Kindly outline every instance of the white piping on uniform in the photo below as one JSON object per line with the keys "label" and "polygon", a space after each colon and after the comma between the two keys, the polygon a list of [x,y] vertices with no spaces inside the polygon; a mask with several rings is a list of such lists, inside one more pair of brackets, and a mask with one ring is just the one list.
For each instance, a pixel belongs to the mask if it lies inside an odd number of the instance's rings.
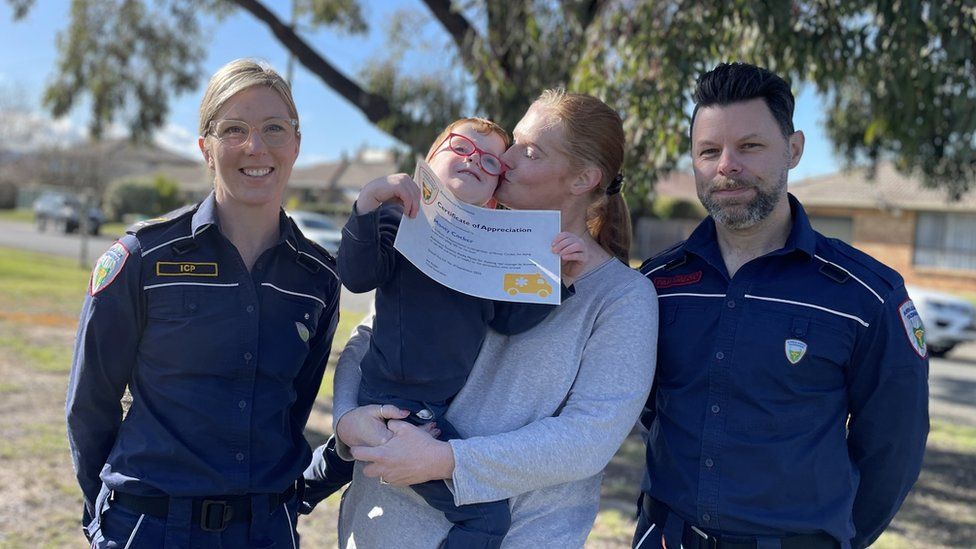
{"label": "white piping on uniform", "polygon": [[156,250],[171,244],[178,241],[192,238],[193,234],[185,236],[176,238],[163,243],[146,250],[144,250],[140,255],[144,257],[150,253]]}
{"label": "white piping on uniform", "polygon": [[145,514],[141,514],[138,520],[125,545],[123,549],[129,549],[143,521],[145,517]]}
{"label": "white piping on uniform", "polygon": [[213,224],[211,223],[207,223],[199,226],[196,231],[194,231],[192,236],[196,236],[198,235],[204,230],[208,228]]}
{"label": "white piping on uniform", "polygon": [[676,296],[693,297],[701,297],[722,298],[726,297],[726,294],[716,294],[694,293],[669,293],[665,294],[659,294],[658,298],[672,297]]}
{"label": "white piping on uniform", "polygon": [[761,300],[766,301],[783,303],[807,307],[827,312],[839,316],[857,321],[860,324],[865,327],[869,327],[869,324],[860,318],[856,316],[813,304],[789,300],[745,294],[746,298]]}
{"label": "white piping on uniform", "polygon": [[319,298],[312,295],[291,291],[280,288],[270,283],[265,282],[260,285],[270,287],[280,292],[291,295],[303,297],[307,298],[312,299],[320,303],[325,307],[326,305],[324,301]]}
{"label": "white piping on uniform", "polygon": [[283,508],[288,522],[289,533],[290,533],[293,546],[293,549],[297,549],[296,541],[294,535],[291,518],[285,503],[282,503]]}
{"label": "white piping on uniform", "polygon": [[635,549],[640,549],[644,542],[647,538],[650,533],[655,529],[656,524],[652,524],[640,539],[634,548]]}
{"label": "white piping on uniform", "polygon": [[338,274],[334,270],[317,258],[305,252],[297,250],[297,249],[290,241],[286,240],[286,243],[296,252],[301,255],[307,256],[315,261],[323,267],[332,273],[336,277],[337,281],[339,278]]}
{"label": "white piping on uniform", "polygon": [[814,257],[824,262],[834,266],[846,273],[863,286],[869,291],[870,291],[883,305],[884,301],[879,294],[859,278],[845,268],[837,264],[827,260],[815,254]]}
{"label": "white piping on uniform", "polygon": [[170,283],[164,283],[144,286],[143,290],[172,286],[201,286],[224,287],[235,287],[239,286],[239,283],[213,283],[191,282],[174,282]]}
{"label": "white piping on uniform", "polygon": [[667,262],[651,270],[644,274],[644,276],[648,276],[653,273],[667,266]]}

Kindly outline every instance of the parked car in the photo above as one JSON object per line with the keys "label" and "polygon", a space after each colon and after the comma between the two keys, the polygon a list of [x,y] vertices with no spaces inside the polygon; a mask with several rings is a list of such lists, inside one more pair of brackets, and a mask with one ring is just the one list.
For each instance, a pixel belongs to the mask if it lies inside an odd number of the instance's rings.
{"label": "parked car", "polygon": [[[58,232],[71,233],[78,231],[80,227],[81,213],[85,209],[81,201],[76,195],[65,192],[50,191],[42,194],[35,200],[33,206],[36,228],[43,233],[49,226]],[[88,232],[93,235],[99,235],[101,226],[104,222],[104,215],[100,209],[96,207],[88,208]]]}
{"label": "parked car", "polygon": [[314,241],[323,247],[333,255],[337,253],[342,235],[341,228],[336,225],[329,217],[315,212],[301,211],[296,211],[286,212],[295,222],[306,237]]}
{"label": "parked car", "polygon": [[925,328],[925,339],[930,355],[941,358],[958,344],[976,340],[976,308],[970,302],[950,294],[924,288],[909,286],[907,290],[914,303]]}

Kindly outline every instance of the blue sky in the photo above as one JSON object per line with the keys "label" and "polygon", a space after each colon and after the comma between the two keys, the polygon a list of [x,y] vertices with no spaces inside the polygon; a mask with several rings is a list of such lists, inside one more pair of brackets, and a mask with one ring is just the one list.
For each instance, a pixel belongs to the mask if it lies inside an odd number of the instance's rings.
{"label": "blue sky", "polygon": [[[16,93],[25,105],[47,119],[40,106],[40,98],[46,83],[53,75],[57,58],[55,39],[57,32],[66,29],[71,0],[43,0],[37,2],[26,20],[14,23],[7,2],[0,1],[0,77],[0,93]],[[352,154],[362,146],[383,148],[393,146],[396,141],[371,125],[362,114],[297,64],[293,84],[295,99],[302,117],[303,139],[299,165],[337,159],[344,153]],[[239,11],[219,22],[211,21],[204,25],[210,37],[203,69],[207,75],[235,57],[261,57],[284,73],[288,58],[287,53],[266,28],[247,13]],[[368,37],[352,37],[325,30],[307,37],[313,47],[349,76],[354,77],[365,60],[386,48],[385,22],[396,9],[406,8],[426,15],[426,8],[417,0],[363,0],[372,29]],[[800,165],[791,173],[791,180],[837,171],[839,165],[822,131],[823,105],[810,86],[804,86],[798,95],[795,126],[807,135],[806,151]],[[197,110],[206,82],[203,78],[198,89],[171,100],[167,126],[157,134],[157,142],[185,154],[195,154]],[[65,139],[83,134],[87,121],[87,105],[79,104],[66,119],[45,123],[52,135]],[[270,0],[265,3],[284,20],[288,19],[290,0]],[[436,27],[428,26],[426,36],[437,35]]]}

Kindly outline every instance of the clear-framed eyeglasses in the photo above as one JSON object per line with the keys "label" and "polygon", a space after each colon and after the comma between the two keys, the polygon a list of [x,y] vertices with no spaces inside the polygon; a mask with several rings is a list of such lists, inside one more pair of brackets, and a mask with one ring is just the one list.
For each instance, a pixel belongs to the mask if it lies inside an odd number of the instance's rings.
{"label": "clear-framed eyeglasses", "polygon": [[468,137],[458,134],[450,133],[441,144],[447,142],[450,150],[455,154],[465,158],[469,158],[478,152],[478,164],[485,173],[494,176],[500,176],[504,171],[504,165],[498,156],[487,152],[479,148]]}
{"label": "clear-framed eyeglasses", "polygon": [[[213,135],[224,145],[230,147],[241,147],[251,139],[254,128],[244,121],[231,119],[212,120],[209,127],[209,133]],[[262,140],[265,145],[271,148],[281,147],[289,144],[299,132],[297,119],[273,118],[260,123],[259,132]]]}

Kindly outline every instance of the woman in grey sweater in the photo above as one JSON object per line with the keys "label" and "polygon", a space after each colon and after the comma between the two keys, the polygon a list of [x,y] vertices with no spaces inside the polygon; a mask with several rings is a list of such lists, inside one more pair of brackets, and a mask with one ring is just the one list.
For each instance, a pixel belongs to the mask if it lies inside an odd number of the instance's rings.
{"label": "woman in grey sweater", "polygon": [[509,499],[513,523],[502,547],[582,547],[598,510],[602,471],[629,432],[649,392],[654,371],[657,328],[657,303],[653,285],[625,264],[630,237],[629,218],[620,192],[624,139],[620,117],[597,98],[549,90],[534,103],[514,130],[515,142],[502,158],[509,168],[496,193],[497,200],[514,209],[559,209],[564,229],[582,237],[588,258],[576,272],[563,272],[564,285],[575,284],[575,294],[532,330],[512,337],[489,332],[468,381],[445,415],[466,438],[441,443],[419,428],[394,420],[403,415],[391,405],[357,407],[358,364],[369,343],[369,327],[361,326],[342,355],[336,372],[334,410],[340,453],[351,446],[351,455],[361,462],[344,497],[339,520],[340,546],[347,548],[411,547],[436,548],[452,524],[405,485],[440,479],[447,481],[458,505]]}

